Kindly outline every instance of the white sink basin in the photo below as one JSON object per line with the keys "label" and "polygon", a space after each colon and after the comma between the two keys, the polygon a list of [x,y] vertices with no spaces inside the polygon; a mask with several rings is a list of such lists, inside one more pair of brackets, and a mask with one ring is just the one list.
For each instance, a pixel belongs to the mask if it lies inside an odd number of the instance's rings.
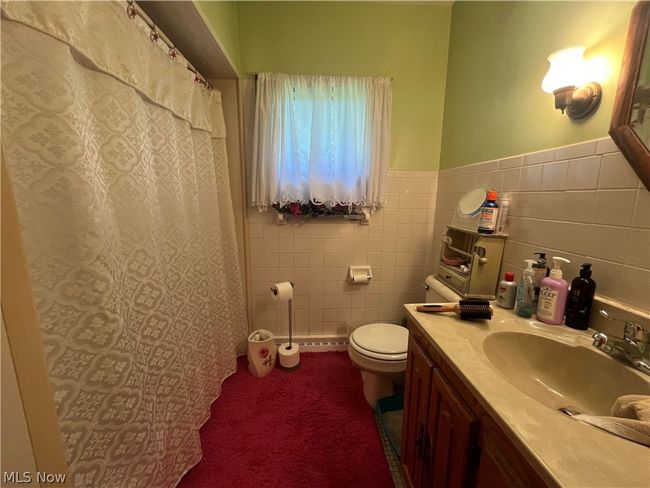
{"label": "white sink basin", "polygon": [[563,342],[534,334],[505,331],[490,334],[483,340],[483,348],[489,360],[496,370],[508,381],[516,387],[536,400],[553,409],[567,407],[590,415],[610,415],[612,405],[619,396],[630,394],[650,395],[650,381],[632,369],[596,350],[583,346],[567,344]]}

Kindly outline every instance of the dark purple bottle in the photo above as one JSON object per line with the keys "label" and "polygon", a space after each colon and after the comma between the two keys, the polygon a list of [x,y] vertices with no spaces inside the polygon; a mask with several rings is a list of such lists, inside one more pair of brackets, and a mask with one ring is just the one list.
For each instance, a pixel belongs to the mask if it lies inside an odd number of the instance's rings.
{"label": "dark purple bottle", "polygon": [[590,278],[592,273],[590,262],[582,264],[579,276],[574,279],[571,284],[571,288],[567,300],[567,305],[565,323],[566,325],[575,329],[584,330],[588,328],[591,309],[596,287],[596,283]]}

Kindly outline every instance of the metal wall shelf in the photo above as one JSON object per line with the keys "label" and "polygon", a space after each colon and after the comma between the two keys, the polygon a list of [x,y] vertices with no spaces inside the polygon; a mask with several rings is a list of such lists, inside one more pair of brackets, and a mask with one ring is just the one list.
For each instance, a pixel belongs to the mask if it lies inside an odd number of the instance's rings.
{"label": "metal wall shelf", "polygon": [[370,222],[370,213],[366,211],[362,214],[340,214],[328,215],[326,214],[314,216],[313,214],[301,215],[286,214],[278,212],[276,212],[276,224],[281,225],[285,225],[291,221],[311,222],[322,221],[332,221],[336,220],[341,221],[357,221],[362,225],[368,225]]}

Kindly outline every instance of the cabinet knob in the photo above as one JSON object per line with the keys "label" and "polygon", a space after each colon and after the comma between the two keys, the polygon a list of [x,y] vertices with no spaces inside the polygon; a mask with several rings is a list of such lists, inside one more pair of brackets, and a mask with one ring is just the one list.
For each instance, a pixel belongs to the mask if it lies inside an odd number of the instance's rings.
{"label": "cabinet knob", "polygon": [[431,438],[428,432],[427,432],[423,441],[422,457],[425,462],[425,469],[429,469],[431,463],[426,462],[430,457],[431,447],[432,441],[431,443]]}
{"label": "cabinet knob", "polygon": [[418,434],[416,438],[415,443],[417,450],[419,456],[422,457],[422,445],[424,441],[425,431],[425,427],[424,425],[421,421],[419,426],[418,433]]}

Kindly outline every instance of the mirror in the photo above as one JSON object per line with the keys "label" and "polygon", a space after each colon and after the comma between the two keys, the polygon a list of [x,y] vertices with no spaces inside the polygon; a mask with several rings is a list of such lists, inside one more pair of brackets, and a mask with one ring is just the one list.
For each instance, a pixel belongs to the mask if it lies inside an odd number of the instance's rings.
{"label": "mirror", "polygon": [[646,112],[650,105],[650,43],[647,41],[650,36],[650,29],[645,40],[645,46],[647,46],[643,53],[640,69],[632,104],[632,111],[630,119],[630,124],[632,129],[641,140],[647,148],[650,148],[650,111]]}
{"label": "mirror", "polygon": [[612,138],[644,184],[646,189],[650,190],[650,39],[650,1],[640,1],[633,7],[626,43],[618,86],[609,133]]}

